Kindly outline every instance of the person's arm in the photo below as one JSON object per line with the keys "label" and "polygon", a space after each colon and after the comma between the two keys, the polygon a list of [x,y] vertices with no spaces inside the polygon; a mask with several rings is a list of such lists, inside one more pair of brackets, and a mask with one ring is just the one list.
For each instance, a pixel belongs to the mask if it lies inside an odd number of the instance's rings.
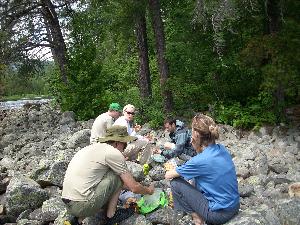
{"label": "person's arm", "polygon": [[163,151],[162,154],[167,158],[171,158],[176,157],[180,155],[184,152],[184,150],[188,136],[187,138],[187,132],[180,132],[182,133],[176,134],[175,141],[175,145],[172,149]]}
{"label": "person's arm", "polygon": [[165,179],[170,179],[168,180],[181,176],[175,171],[177,170],[173,169],[168,171],[167,171],[165,175]]}
{"label": "person's arm", "polygon": [[152,184],[148,187],[144,186],[137,182],[129,172],[124,172],[126,173],[122,173],[120,176],[124,184],[128,189],[134,193],[141,194],[153,194],[154,192],[154,184]]}

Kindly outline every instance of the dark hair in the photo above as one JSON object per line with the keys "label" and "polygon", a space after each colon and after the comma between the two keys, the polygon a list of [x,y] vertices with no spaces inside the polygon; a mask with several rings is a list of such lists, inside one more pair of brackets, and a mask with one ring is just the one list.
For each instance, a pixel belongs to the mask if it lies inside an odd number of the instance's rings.
{"label": "dark hair", "polygon": [[172,124],[176,124],[176,119],[169,117],[164,120],[164,124],[168,124],[167,123],[171,125]]}

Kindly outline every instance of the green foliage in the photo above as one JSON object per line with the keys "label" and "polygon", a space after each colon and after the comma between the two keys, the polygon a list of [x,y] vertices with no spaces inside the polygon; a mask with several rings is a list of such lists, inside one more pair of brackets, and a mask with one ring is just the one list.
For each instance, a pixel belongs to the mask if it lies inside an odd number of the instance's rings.
{"label": "green foliage", "polygon": [[[136,77],[131,74],[136,74],[137,66],[136,59],[132,53],[133,46],[128,41],[128,37],[118,36],[113,32],[109,32],[108,27],[112,27],[113,21],[111,21],[109,10],[112,10],[107,4],[94,1],[92,6],[84,11],[78,12],[72,16],[72,34],[73,40],[70,47],[70,52],[68,74],[69,83],[65,85],[61,83],[58,74],[55,74],[51,83],[53,94],[59,102],[63,110],[70,110],[74,111],[79,119],[87,119],[94,118],[99,114],[107,110],[109,103],[114,102],[125,103],[124,95],[126,95],[125,90],[130,88],[136,86]],[[103,12],[103,8],[109,11]]]}
{"label": "green foliage", "polygon": [[300,45],[299,34],[300,36],[300,24],[292,20],[287,20],[282,29],[282,31],[277,34],[260,36],[252,39],[241,53],[241,61],[243,65],[261,74],[260,89],[273,97],[273,111],[277,118],[277,122],[283,121],[285,119],[284,110],[287,107],[294,104],[299,103],[300,97],[299,95],[300,91],[300,54],[298,50]]}
{"label": "green foliage", "polygon": [[[152,99],[142,100],[139,95],[139,91],[137,87],[132,87],[124,92],[106,93],[106,96],[114,96],[114,97],[118,102],[124,106],[127,104],[133,104],[137,109],[137,113],[135,118],[135,122],[139,124],[142,124],[147,123],[153,128],[160,128],[163,124],[163,122],[165,118],[165,116],[162,109],[163,105],[162,104],[162,100],[160,99],[160,95],[156,93],[158,90],[154,88],[154,97]],[[111,102],[114,99],[110,99]],[[158,96],[157,99],[155,96]]]}
{"label": "green foliage", "polygon": [[5,100],[11,96],[19,96],[36,95],[40,96],[41,95],[47,95],[48,91],[45,77],[44,70],[43,71],[45,65],[38,61],[33,60],[31,65],[30,62],[25,62],[15,66],[9,67],[3,67],[0,70],[1,77],[0,78],[0,94],[4,96]]}
{"label": "green foliage", "polygon": [[[265,29],[267,18],[265,4],[259,1],[239,1],[235,0],[223,1],[205,1],[181,0],[167,1],[161,0],[161,11],[164,25],[166,48],[166,58],[168,63],[169,77],[166,85],[172,92],[174,100],[174,109],[173,116],[188,120],[198,111],[212,111],[218,122],[230,124],[236,127],[247,128],[258,127],[265,123],[271,124],[284,121],[284,109],[291,105],[299,104],[300,100],[300,45],[299,2],[291,0],[282,1],[282,12],[280,32],[267,35]],[[95,118],[99,113],[106,111],[109,103],[118,102],[123,105],[131,103],[138,108],[137,122],[141,124],[149,122],[152,127],[161,127],[165,116],[163,112],[163,101],[161,95],[159,70],[157,64],[156,43],[148,8],[147,1],[121,0],[93,1],[80,1],[82,5],[76,9],[66,23],[70,32],[68,44],[68,85],[62,84],[57,67],[46,67],[45,77],[50,77],[51,91],[64,110],[73,110],[79,119]],[[148,51],[150,63],[152,98],[141,100],[138,87],[138,55],[136,43],[135,28],[136,17],[141,14],[146,16]],[[38,90],[42,82],[31,65],[15,64],[16,70],[9,71],[10,76],[0,80],[0,92],[21,88],[21,83],[31,82],[30,90]],[[10,66],[1,64],[0,71]]]}
{"label": "green foliage", "polygon": [[257,97],[249,98],[245,106],[243,106],[238,102],[234,102],[225,104],[222,102],[218,102],[213,108],[213,115],[216,119],[217,122],[231,125],[238,128],[247,128],[245,129],[260,127],[264,124],[272,124],[272,125],[276,122],[276,118],[272,110],[272,97],[267,93],[262,93]]}

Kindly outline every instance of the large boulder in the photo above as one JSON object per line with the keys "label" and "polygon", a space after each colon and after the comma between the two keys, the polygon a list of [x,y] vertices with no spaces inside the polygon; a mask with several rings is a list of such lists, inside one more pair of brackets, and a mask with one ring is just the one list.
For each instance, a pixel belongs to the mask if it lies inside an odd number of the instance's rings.
{"label": "large boulder", "polygon": [[293,198],[291,199],[283,199],[276,202],[276,208],[275,206],[276,216],[277,214],[280,220],[280,224],[289,225],[299,225],[300,223],[300,199],[298,198]]}
{"label": "large boulder", "polygon": [[48,195],[46,191],[40,188],[40,185],[33,180],[29,178],[22,176],[13,177],[9,184],[7,188],[6,197],[6,210],[7,214],[17,217],[19,214],[28,209],[32,209],[33,210],[38,208],[42,205],[44,201],[48,199]]}
{"label": "large boulder", "polygon": [[265,205],[264,205],[259,206],[259,207],[251,209],[247,209],[241,212],[231,220],[225,224],[228,225],[262,225],[260,224],[267,225],[280,225],[280,223],[279,219],[275,214],[269,207]]}
{"label": "large boulder", "polygon": [[37,220],[41,221],[46,222],[54,221],[62,211],[66,210],[66,206],[65,205],[62,201],[60,197],[55,197],[57,198],[52,198],[44,202],[41,208],[35,210],[29,215],[29,219],[33,220]]}
{"label": "large boulder", "polygon": [[137,181],[142,181],[144,178],[143,167],[139,164],[129,161],[126,161],[127,166],[129,170],[133,176]]}
{"label": "large boulder", "polygon": [[67,147],[70,148],[75,148],[73,149],[80,147],[82,148],[88,145],[89,145],[90,139],[90,129],[84,129],[75,133],[71,136],[67,142]]}
{"label": "large boulder", "polygon": [[40,163],[39,168],[35,169],[31,176],[32,180],[33,179],[43,187],[46,186],[50,186],[54,185],[57,186],[62,187],[63,182],[65,173],[68,165],[68,162],[64,161],[52,162],[54,161],[44,161],[44,163]]}

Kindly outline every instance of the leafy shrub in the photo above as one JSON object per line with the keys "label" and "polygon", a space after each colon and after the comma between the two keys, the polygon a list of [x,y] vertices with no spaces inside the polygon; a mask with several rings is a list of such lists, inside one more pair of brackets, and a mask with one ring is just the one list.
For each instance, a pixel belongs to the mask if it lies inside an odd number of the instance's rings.
{"label": "leafy shrub", "polygon": [[266,93],[261,93],[258,97],[250,98],[245,106],[242,106],[239,102],[227,103],[219,102],[214,106],[213,111],[214,116],[217,122],[231,125],[238,128],[247,128],[245,129],[253,128],[257,128],[265,124],[274,124],[276,120],[275,112],[272,109],[272,96]]}

